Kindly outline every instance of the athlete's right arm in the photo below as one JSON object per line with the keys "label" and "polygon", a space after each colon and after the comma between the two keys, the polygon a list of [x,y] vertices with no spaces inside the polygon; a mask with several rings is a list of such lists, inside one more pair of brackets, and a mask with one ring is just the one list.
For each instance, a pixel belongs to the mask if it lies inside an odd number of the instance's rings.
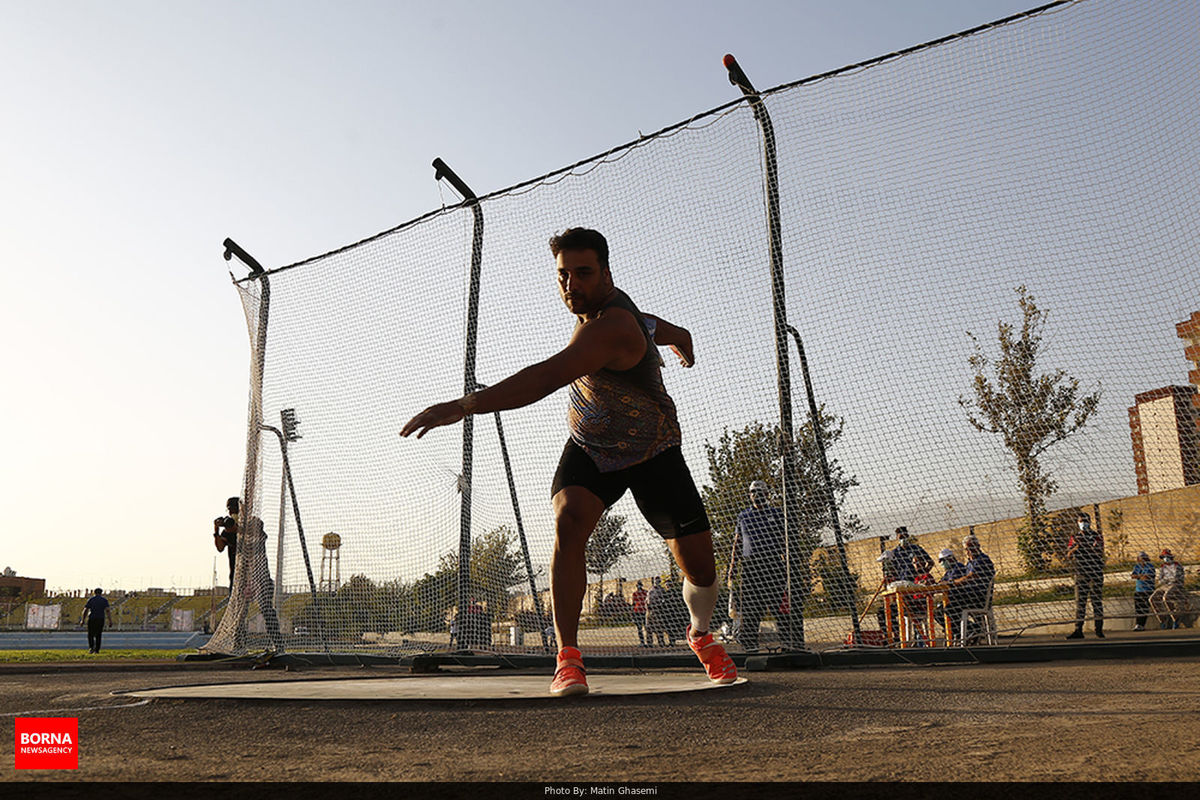
{"label": "athlete's right arm", "polygon": [[415,432],[419,438],[433,428],[458,422],[468,413],[487,413],[523,407],[538,401],[580,377],[597,371],[616,362],[623,362],[634,356],[639,357],[638,348],[644,353],[645,341],[643,334],[630,313],[604,315],[578,327],[566,348],[545,360],[525,368],[496,384],[456,400],[431,406],[410,420],[400,431],[400,435],[406,437]]}

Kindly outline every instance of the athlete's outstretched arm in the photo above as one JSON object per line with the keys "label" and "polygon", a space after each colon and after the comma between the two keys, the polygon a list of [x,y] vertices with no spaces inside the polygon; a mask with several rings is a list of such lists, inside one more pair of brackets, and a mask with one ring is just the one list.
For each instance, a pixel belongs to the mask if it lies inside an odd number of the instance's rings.
{"label": "athlete's outstretched arm", "polygon": [[538,401],[580,377],[597,371],[641,348],[644,353],[645,339],[630,314],[607,314],[577,328],[566,348],[548,359],[525,368],[490,387],[469,394],[457,400],[431,406],[410,420],[400,431],[400,435],[406,437],[415,432],[419,438],[433,428],[456,423],[471,413],[489,413],[522,407]]}
{"label": "athlete's outstretched arm", "polygon": [[644,313],[645,317],[655,321],[654,341],[657,345],[670,347],[674,351],[683,367],[691,367],[695,362],[691,334],[687,329],[674,325],[659,317]]}

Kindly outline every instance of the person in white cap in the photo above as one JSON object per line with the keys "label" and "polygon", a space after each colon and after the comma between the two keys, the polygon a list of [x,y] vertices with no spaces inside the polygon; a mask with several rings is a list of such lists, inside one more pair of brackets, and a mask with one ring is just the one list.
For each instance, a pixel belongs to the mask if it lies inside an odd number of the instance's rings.
{"label": "person in white cap", "polygon": [[[781,510],[769,504],[770,493],[768,485],[763,480],[753,480],[749,487],[750,506],[741,511],[736,523],[727,576],[727,585],[733,590],[739,566],[741,579],[737,605],[741,615],[739,641],[748,652],[759,648],[759,631],[762,619],[769,610],[779,616],[786,575],[784,559],[784,519]],[[781,622],[781,632],[785,625]]]}
{"label": "person in white cap", "polygon": [[[962,609],[966,607],[964,603],[965,599],[962,589],[952,587],[948,592],[944,608],[938,612],[936,616],[938,623],[944,627],[948,616],[950,622],[952,635],[956,632],[958,619]],[[943,548],[938,555],[939,563],[944,571],[941,582],[953,584],[966,574],[966,566],[958,560],[953,550],[949,548]]]}
{"label": "person in white cap", "polygon": [[1160,555],[1162,563],[1157,576],[1156,587],[1149,599],[1150,605],[1162,628],[1178,628],[1185,618],[1190,620],[1186,613],[1190,610],[1190,600],[1184,587],[1185,579],[1183,566],[1176,561],[1170,548],[1164,548]]}

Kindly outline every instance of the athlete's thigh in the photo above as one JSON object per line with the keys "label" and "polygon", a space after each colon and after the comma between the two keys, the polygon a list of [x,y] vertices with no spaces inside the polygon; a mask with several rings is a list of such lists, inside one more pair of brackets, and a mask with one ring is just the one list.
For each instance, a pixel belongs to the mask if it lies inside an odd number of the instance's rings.
{"label": "athlete's thigh", "polygon": [[[571,488],[581,488],[586,490],[594,497],[599,499],[604,508],[610,507],[623,495],[627,488],[625,471],[602,473],[585,451],[572,441],[568,439],[561,456],[552,484],[551,495],[556,498],[565,490]],[[555,499],[556,513],[561,501]]]}
{"label": "athlete's thigh", "polygon": [[647,521],[663,538],[670,540],[709,532],[710,525],[702,500],[678,447],[673,447],[630,470],[629,487],[640,510]]}

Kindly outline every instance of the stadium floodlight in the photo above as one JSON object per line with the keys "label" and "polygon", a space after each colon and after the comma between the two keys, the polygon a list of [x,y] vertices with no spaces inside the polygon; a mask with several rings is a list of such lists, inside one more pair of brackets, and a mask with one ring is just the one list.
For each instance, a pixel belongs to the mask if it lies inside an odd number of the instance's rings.
{"label": "stadium floodlight", "polygon": [[282,574],[284,529],[286,509],[286,498],[290,493],[293,513],[305,563],[311,595],[315,602],[317,594],[316,586],[300,514],[300,510],[290,467],[287,444],[300,438],[297,429],[298,422],[294,408],[281,410],[281,423],[282,429],[262,424],[259,429],[274,433],[278,438],[281,450],[282,470],[280,501],[279,531],[277,545],[276,576],[274,590],[274,605],[279,609],[282,596],[281,582]]}
{"label": "stadium floodlight", "polygon": [[300,422],[296,417],[295,408],[281,409],[281,423],[283,438],[288,442],[293,442],[299,440],[302,436],[298,429]]}

